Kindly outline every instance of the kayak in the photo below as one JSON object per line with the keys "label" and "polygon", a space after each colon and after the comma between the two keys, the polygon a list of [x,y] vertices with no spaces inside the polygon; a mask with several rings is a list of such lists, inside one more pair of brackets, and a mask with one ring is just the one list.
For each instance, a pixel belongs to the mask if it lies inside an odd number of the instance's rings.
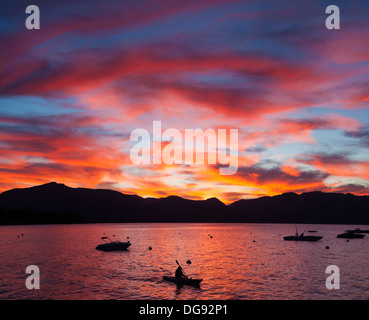
{"label": "kayak", "polygon": [[163,276],[163,280],[164,280],[176,283],[176,284],[185,285],[191,285],[196,286],[200,284],[202,280],[203,279],[194,279],[190,278],[188,279],[184,278],[180,278],[167,276]]}

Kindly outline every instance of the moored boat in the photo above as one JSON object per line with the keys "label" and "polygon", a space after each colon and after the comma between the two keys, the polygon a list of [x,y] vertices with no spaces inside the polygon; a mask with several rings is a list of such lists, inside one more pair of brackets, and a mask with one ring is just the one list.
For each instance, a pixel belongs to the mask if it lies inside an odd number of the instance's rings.
{"label": "moored boat", "polygon": [[357,233],[369,233],[369,230],[361,230],[360,228],[356,228],[356,229],[351,230],[347,230],[344,232]]}
{"label": "moored boat", "polygon": [[291,236],[286,236],[282,238],[287,241],[308,241],[312,242],[314,241],[318,241],[324,237],[320,236],[306,236],[302,234],[301,235]]}
{"label": "moored boat", "polygon": [[111,240],[107,237],[101,237],[102,240],[110,240],[110,242],[106,242],[97,246],[96,248],[97,250],[106,251],[120,251],[127,250],[131,245],[130,241],[124,242],[116,240],[114,241]]}
{"label": "moored boat", "polygon": [[360,239],[365,237],[365,235],[363,234],[351,232],[347,232],[337,235],[337,238],[356,239]]}
{"label": "moored boat", "polygon": [[297,227],[296,228],[296,234],[293,236],[287,236],[283,237],[284,240],[289,241],[306,241],[311,242],[318,241],[324,237],[320,236],[313,236],[311,235],[305,236],[304,233],[298,234]]}

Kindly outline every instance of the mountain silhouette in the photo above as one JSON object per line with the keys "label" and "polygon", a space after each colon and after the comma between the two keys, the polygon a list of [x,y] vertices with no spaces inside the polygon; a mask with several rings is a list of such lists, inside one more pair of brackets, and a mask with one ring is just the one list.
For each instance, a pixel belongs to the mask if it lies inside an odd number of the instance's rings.
{"label": "mountain silhouette", "polygon": [[227,222],[227,212],[230,211],[226,205],[216,198],[212,198],[205,200],[192,200],[186,199],[176,196],[168,196],[170,197],[155,199],[157,198],[148,198],[144,200],[153,208],[162,213],[162,221],[189,222]]}
{"label": "mountain silhouette", "polygon": [[243,213],[247,215],[247,222],[290,223],[349,224],[369,224],[369,196],[356,196],[352,194],[332,193],[325,193],[318,191],[314,192],[303,193],[299,195],[295,193],[286,193],[277,196],[246,200],[240,200],[231,204],[230,207],[239,213]]}
{"label": "mountain silhouette", "polygon": [[9,217],[9,211],[14,211],[23,218],[31,216],[36,213],[40,213],[47,214],[51,220],[55,217],[62,217],[66,215],[71,215],[77,220],[87,222],[134,222],[139,214],[140,219],[149,219],[150,215],[146,216],[152,209],[145,203],[143,198],[135,195],[127,195],[113,190],[78,188],[71,188],[64,185],[53,182],[44,185],[22,189],[15,189],[4,192],[0,195],[0,209],[6,212]]}
{"label": "mountain silhouette", "polygon": [[8,190],[0,194],[0,224],[30,224],[53,223],[90,223],[157,222],[229,222],[270,223],[304,223],[349,224],[369,224],[369,196],[356,196],[352,194],[313,192],[299,194],[293,193],[287,193],[276,196],[244,200],[240,200],[228,205],[215,198],[204,200],[190,200],[175,196],[171,196],[163,198],[145,198],[135,195],[129,195],[116,191],[104,189],[73,188],[54,182],[28,188]]}

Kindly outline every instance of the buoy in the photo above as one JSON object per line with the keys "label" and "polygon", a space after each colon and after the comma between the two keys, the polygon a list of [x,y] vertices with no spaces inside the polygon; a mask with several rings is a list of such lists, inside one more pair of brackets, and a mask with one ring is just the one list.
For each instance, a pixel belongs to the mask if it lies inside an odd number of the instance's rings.
{"label": "buoy", "polygon": [[191,260],[187,260],[186,262],[187,264],[191,264]]}

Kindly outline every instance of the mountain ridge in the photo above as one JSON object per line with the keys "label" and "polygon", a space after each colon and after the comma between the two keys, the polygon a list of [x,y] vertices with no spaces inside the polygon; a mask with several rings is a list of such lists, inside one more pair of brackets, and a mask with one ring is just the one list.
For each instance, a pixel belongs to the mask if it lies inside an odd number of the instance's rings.
{"label": "mountain ridge", "polygon": [[237,222],[260,223],[310,223],[349,224],[369,224],[369,196],[358,196],[348,193],[327,193],[319,191],[307,192],[299,194],[290,192],[274,196],[261,197],[253,199],[241,199],[229,204],[225,204],[217,198],[211,198],[204,200],[192,200],[173,195],[162,198],[144,198],[138,195],[131,195],[108,189],[73,188],[57,182],[52,182],[26,188],[17,188],[5,191],[0,194],[0,224],[74,223],[114,223],[137,222]]}

